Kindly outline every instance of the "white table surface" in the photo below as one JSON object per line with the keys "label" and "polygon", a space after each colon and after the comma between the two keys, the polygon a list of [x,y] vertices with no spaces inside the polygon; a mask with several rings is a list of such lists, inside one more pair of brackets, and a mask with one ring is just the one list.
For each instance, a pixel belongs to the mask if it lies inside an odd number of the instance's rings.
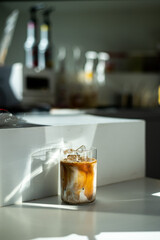
{"label": "white table surface", "polygon": [[58,196],[30,202],[24,203],[21,205],[13,205],[0,208],[0,240],[34,240],[56,240],[68,239],[71,240],[103,240],[107,239],[112,240],[133,240],[141,240],[146,239],[156,240],[160,239],[160,196],[151,195],[160,192],[160,180],[145,178],[114,184],[98,188],[97,193],[97,198],[95,202],[88,204],[78,206],[63,204]]}
{"label": "white table surface", "polygon": [[43,113],[45,114],[39,113],[40,114],[36,113],[34,114],[32,113],[25,113],[21,114],[16,115],[21,118],[27,122],[28,123],[30,123],[40,125],[62,126],[71,125],[84,125],[89,124],[89,125],[93,124],[118,123],[122,123],[139,122],[144,120],[129,119],[117,118],[105,117],[99,116],[95,116],[87,114],[81,113],[83,114],[68,114],[70,115],[64,114],[65,115],[59,114],[53,114]]}

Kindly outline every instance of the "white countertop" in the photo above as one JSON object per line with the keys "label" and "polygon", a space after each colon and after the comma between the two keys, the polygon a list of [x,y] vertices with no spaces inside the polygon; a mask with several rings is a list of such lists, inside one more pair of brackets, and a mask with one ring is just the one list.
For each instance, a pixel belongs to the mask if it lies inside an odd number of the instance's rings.
{"label": "white countertop", "polygon": [[99,116],[95,116],[79,112],[72,112],[69,114],[60,114],[37,113],[27,113],[19,114],[17,115],[29,123],[35,124],[46,125],[57,126],[76,125],[82,125],[101,124],[112,123],[110,124],[118,123],[122,123],[139,122],[144,120],[129,119],[117,118],[105,117]]}
{"label": "white countertop", "polygon": [[53,197],[22,204],[24,205],[14,205],[0,208],[0,239],[3,240],[34,240],[67,240],[65,239],[73,240],[103,240],[107,239],[112,240],[133,240],[144,240],[160,240],[160,196],[152,195],[160,191],[160,180],[145,178],[135,180],[114,184],[98,188],[96,201],[89,204],[77,206],[73,205],[69,205],[62,203],[59,197]]}

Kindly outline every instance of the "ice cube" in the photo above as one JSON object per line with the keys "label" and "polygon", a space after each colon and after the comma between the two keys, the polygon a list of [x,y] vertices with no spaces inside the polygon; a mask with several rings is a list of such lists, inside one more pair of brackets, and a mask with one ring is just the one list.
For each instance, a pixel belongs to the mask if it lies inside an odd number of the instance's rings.
{"label": "ice cube", "polygon": [[63,151],[65,152],[64,153],[65,155],[70,154],[75,150],[71,149],[67,149]]}
{"label": "ice cube", "polygon": [[83,145],[81,146],[77,149],[76,148],[76,152],[81,153],[86,150],[86,147]]}
{"label": "ice cube", "polygon": [[80,156],[78,155],[68,155],[67,158],[67,160],[79,162],[80,160]]}

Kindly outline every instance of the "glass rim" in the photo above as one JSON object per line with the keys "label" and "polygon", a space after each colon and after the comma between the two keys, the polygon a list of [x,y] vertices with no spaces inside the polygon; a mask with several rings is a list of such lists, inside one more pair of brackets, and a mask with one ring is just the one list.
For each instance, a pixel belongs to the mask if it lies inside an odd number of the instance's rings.
{"label": "glass rim", "polygon": [[[97,148],[93,146],[89,147],[91,148],[87,148],[82,151],[83,152],[85,152],[94,151],[92,150],[97,151]],[[70,150],[70,148],[73,152],[76,151],[74,152],[78,151],[79,148],[75,149],[71,148],[73,147],[69,148],[65,147],[64,148],[60,148],[60,150],[65,151],[66,150]]]}

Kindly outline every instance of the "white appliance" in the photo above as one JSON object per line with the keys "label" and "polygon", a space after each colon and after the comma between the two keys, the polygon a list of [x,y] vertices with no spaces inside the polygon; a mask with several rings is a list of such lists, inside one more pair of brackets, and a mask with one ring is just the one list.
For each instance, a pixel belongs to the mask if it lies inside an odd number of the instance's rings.
{"label": "white appliance", "polygon": [[46,69],[41,71],[40,71],[37,69],[30,69],[23,67],[23,104],[28,105],[36,105],[49,104],[53,105],[55,101],[55,77],[54,72],[55,71]]}
{"label": "white appliance", "polygon": [[35,69],[28,69],[20,63],[16,63],[11,66],[4,66],[0,67],[0,107],[10,107],[19,105],[26,106],[40,106],[44,104],[50,104],[50,105],[54,104],[55,99],[54,95],[55,83],[54,74],[53,70],[47,70],[39,71]]}
{"label": "white appliance", "polygon": [[22,82],[23,76],[22,68],[21,64],[15,64],[11,66],[1,66],[0,69],[0,107],[10,107],[19,105],[22,101],[23,97],[23,80]]}

